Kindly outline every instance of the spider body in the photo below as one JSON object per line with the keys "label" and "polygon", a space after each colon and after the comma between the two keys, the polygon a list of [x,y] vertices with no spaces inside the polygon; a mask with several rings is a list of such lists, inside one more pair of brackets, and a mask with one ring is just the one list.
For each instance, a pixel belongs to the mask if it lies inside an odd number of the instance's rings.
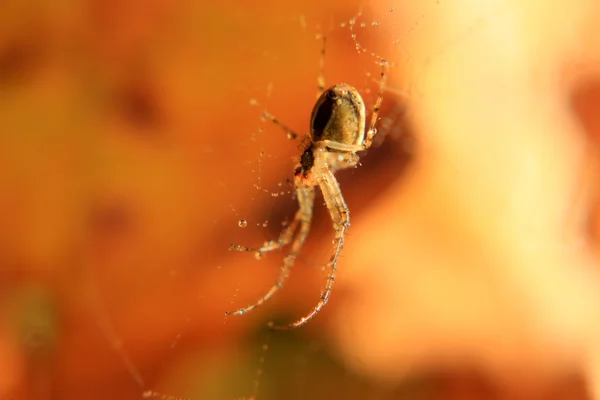
{"label": "spider body", "polygon": [[[283,285],[289,276],[300,251],[304,244],[309,233],[312,220],[316,186],[320,189],[331,218],[335,234],[330,259],[326,266],[327,280],[319,301],[310,313],[290,325],[281,327],[272,327],[276,329],[284,329],[301,326],[316,315],[327,303],[333,288],[338,260],[344,244],[345,233],[350,224],[350,213],[334,174],[338,170],[357,166],[359,159],[357,152],[369,149],[376,131],[375,126],[378,119],[378,112],[382,101],[386,78],[384,70],[387,63],[381,60],[382,70],[378,97],[374,107],[369,129],[365,130],[366,122],[366,113],[364,101],[358,91],[348,84],[337,84],[324,91],[319,78],[320,94],[311,113],[309,142],[302,154],[294,172],[294,179],[298,208],[293,220],[284,230],[278,239],[265,242],[262,247],[255,249],[233,244],[231,249],[254,252],[258,259],[265,253],[291,245],[290,251],[284,258],[280,275],[275,283],[264,296],[253,304],[235,311],[227,312],[226,315],[242,315],[261,305],[272,297]],[[284,129],[289,136],[299,136],[266,112],[263,115]]]}
{"label": "spider body", "polygon": [[296,184],[303,179],[308,179],[314,164],[313,144],[311,143],[305,150],[302,155],[299,163],[295,170],[295,174]]}

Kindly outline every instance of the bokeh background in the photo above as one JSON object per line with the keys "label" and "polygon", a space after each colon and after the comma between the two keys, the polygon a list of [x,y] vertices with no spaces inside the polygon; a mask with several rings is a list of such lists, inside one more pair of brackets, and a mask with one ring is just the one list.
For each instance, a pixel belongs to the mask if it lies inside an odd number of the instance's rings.
{"label": "bokeh background", "polygon": [[[531,6],[520,12],[514,2],[498,2],[488,9],[466,0],[460,9],[444,3],[390,2],[252,2],[65,0],[46,2],[4,0],[0,10],[0,399],[342,399],[586,398],[586,382],[594,381],[589,365],[598,308],[595,274],[584,272],[585,290],[564,278],[562,267],[593,269],[596,219],[596,133],[598,129],[594,13],[583,10],[564,14],[559,6]],[[313,231],[287,286],[264,307],[241,317],[225,317],[224,313],[252,302],[274,282],[283,253],[272,254],[257,262],[252,255],[228,251],[230,243],[256,246],[277,236],[296,208],[289,181],[301,146],[260,116],[265,108],[298,132],[305,133],[316,92],[321,46],[316,34],[326,34],[325,76],[328,83],[349,82],[360,90],[369,106],[376,98],[379,56],[391,62],[379,137],[360,168],[338,174],[353,219],[331,304],[307,326],[292,332],[268,332],[267,321],[295,321],[318,301],[333,232],[327,211],[318,199]],[[536,128],[497,104],[538,104],[530,91],[549,99],[546,83],[562,95],[581,128],[570,138],[566,133],[528,136]],[[537,224],[534,209],[559,232],[570,232],[571,222],[556,225],[552,211],[578,221],[573,234],[537,237],[534,253],[515,249],[522,226],[506,222],[522,221],[528,238],[551,229]],[[451,99],[473,125],[443,124],[454,110],[437,99]],[[505,130],[488,112],[495,109],[520,128]],[[572,258],[548,250],[559,242]],[[512,61],[497,69],[494,53]],[[548,184],[534,185],[545,172],[550,176]],[[561,65],[547,74],[538,65],[557,65]],[[532,85],[522,86],[512,79],[518,75]],[[517,75],[522,58],[530,68]],[[483,78],[469,69],[492,71]],[[522,196],[506,198],[496,194],[517,192]],[[584,43],[574,52],[571,43]]]}

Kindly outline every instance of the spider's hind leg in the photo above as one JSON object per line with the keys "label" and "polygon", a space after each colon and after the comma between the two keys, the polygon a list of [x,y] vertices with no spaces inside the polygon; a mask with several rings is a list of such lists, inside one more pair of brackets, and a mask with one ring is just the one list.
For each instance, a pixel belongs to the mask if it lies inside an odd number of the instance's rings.
{"label": "spider's hind leg", "polygon": [[292,243],[292,247],[288,255],[284,259],[280,274],[274,285],[269,289],[265,295],[253,304],[243,308],[233,311],[226,312],[226,315],[241,315],[246,313],[263,304],[282,288],[285,282],[289,276],[299,253],[305,242],[309,232],[312,219],[314,199],[314,188],[297,188],[299,208],[294,220],[286,230],[282,236],[287,234],[288,230],[293,232],[288,235],[292,236],[295,229],[289,229],[293,226],[301,225],[296,236]]}
{"label": "spider's hind leg", "polygon": [[333,242],[333,247],[330,259],[327,265],[327,275],[325,287],[321,292],[320,300],[310,313],[291,324],[284,326],[271,326],[272,329],[281,330],[285,330],[302,326],[311,319],[318,314],[327,303],[331,294],[335,280],[338,260],[344,244],[344,238],[346,230],[350,224],[349,210],[341,193],[338,183],[331,171],[327,171],[323,176],[319,183],[324,199],[329,210],[335,232],[335,236]]}
{"label": "spider's hind leg", "polygon": [[236,244],[231,244],[229,249],[245,252],[251,252],[255,253],[256,257],[260,258],[262,254],[268,252],[276,250],[286,246],[292,241],[295,231],[296,231],[300,221],[300,210],[298,210],[295,215],[293,220],[282,232],[277,240],[271,240],[267,241],[259,248],[253,248],[240,245]]}

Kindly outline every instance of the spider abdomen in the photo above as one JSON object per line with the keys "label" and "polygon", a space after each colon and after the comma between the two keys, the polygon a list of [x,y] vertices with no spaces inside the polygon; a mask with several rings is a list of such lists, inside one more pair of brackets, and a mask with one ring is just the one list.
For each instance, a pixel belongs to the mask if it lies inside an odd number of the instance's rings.
{"label": "spider abdomen", "polygon": [[362,146],[365,140],[365,105],[363,99],[355,88],[347,84],[338,84],[324,91],[317,101],[313,109],[311,116],[311,134],[313,142],[326,141],[333,147],[337,144],[342,144],[340,150],[345,150],[350,146]]}

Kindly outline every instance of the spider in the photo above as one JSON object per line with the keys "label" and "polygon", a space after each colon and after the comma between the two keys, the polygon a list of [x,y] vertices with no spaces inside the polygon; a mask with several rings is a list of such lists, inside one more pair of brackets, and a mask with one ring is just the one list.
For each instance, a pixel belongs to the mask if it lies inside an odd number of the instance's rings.
{"label": "spider", "polygon": [[[234,244],[230,245],[232,250],[254,252],[257,259],[264,253],[279,249],[291,244],[291,249],[284,259],[280,274],[274,285],[255,303],[237,310],[226,312],[226,315],[242,315],[262,305],[283,287],[308,236],[312,220],[316,186],[320,189],[331,217],[335,234],[331,255],[327,266],[328,276],[319,301],[310,313],[295,322],[285,326],[276,326],[269,324],[272,329],[288,329],[302,326],[316,315],[328,302],[334,283],[338,260],[344,244],[344,236],[350,224],[350,213],[334,174],[339,170],[358,166],[359,158],[357,152],[369,149],[377,132],[376,126],[387,77],[386,73],[387,61],[380,59],[381,73],[378,96],[373,109],[369,126],[366,130],[366,113],[365,104],[359,92],[353,87],[345,83],[337,84],[325,90],[325,81],[323,77],[323,59],[325,51],[325,40],[323,36],[323,48],[321,52],[321,73],[318,79],[318,97],[311,114],[309,140],[294,170],[294,185],[299,207],[291,223],[283,230],[278,239],[265,242],[262,247],[256,249]],[[265,112],[264,117],[284,129],[290,138],[299,136],[270,114]]]}

